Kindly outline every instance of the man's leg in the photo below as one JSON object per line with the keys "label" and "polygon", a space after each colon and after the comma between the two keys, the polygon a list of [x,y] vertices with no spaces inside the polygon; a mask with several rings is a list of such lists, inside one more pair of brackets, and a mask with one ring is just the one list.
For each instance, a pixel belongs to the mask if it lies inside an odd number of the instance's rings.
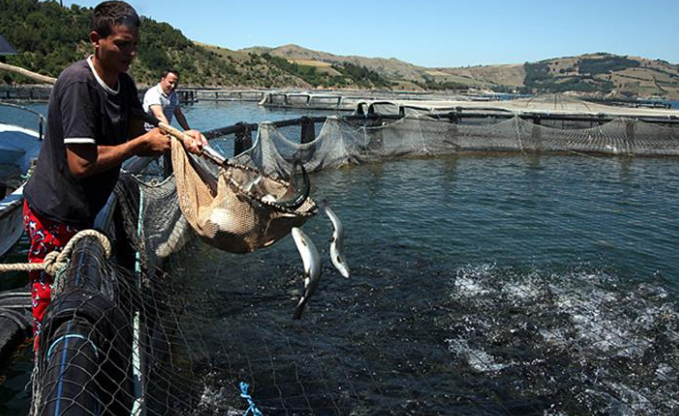
{"label": "man's leg", "polygon": [[[67,243],[79,230],[73,227],[51,221],[40,217],[30,210],[27,202],[25,200],[23,213],[25,229],[30,240],[30,246],[28,256],[29,263],[42,263],[46,255],[55,250],[63,248]],[[53,277],[43,271],[30,271],[29,276],[32,297],[34,345],[36,354],[38,350],[39,338],[43,317],[51,299],[51,285],[53,281]]]}

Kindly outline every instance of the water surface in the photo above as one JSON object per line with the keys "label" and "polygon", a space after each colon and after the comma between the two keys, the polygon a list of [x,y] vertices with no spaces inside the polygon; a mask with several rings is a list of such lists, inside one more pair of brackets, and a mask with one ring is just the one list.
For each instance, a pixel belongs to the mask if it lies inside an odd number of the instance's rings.
{"label": "water surface", "polygon": [[181,266],[187,293],[213,293],[206,313],[215,317],[216,345],[224,345],[229,368],[241,369],[222,373],[224,383],[240,378],[253,383],[260,406],[272,414],[438,414],[502,415],[673,414],[679,409],[677,381],[679,362],[676,306],[679,292],[677,196],[679,166],[675,160],[597,158],[577,156],[467,156],[442,159],[396,161],[324,172],[314,175],[314,198],[327,198],[344,222],[346,253],[353,274],[349,280],[341,277],[328,260],[329,221],[321,214],[303,227],[322,252],[324,263],[322,282],[301,323],[290,321],[295,297],[302,288],[301,265],[290,237],[268,249],[243,257],[200,246]]}
{"label": "water surface", "polygon": [[[231,255],[198,243],[172,265],[187,297],[204,298],[203,311],[214,331],[206,335],[207,346],[215,345],[215,362],[226,370],[217,374],[201,408],[205,413],[247,408],[237,397],[237,382],[244,379],[253,385],[252,395],[265,414],[365,414],[566,415],[611,414],[673,415],[679,412],[677,379],[679,370],[677,302],[679,298],[679,198],[679,164],[673,159],[503,155],[396,161],[332,170],[313,175],[313,196],[317,201],[327,198],[344,223],[346,254],[353,275],[346,280],[333,269],[327,256],[331,225],[322,212],[303,227],[323,255],[323,279],[302,320],[294,323],[290,318],[302,285],[302,264],[290,238],[251,255]],[[245,103],[204,103],[184,108],[191,125],[199,130],[220,127],[239,121],[275,120],[300,115],[293,111],[270,111]],[[22,388],[28,380],[28,351],[0,369],[6,379],[0,387],[0,414],[26,414],[29,398]],[[19,246],[14,256],[23,257],[25,246]],[[221,397],[236,397],[224,406]]]}

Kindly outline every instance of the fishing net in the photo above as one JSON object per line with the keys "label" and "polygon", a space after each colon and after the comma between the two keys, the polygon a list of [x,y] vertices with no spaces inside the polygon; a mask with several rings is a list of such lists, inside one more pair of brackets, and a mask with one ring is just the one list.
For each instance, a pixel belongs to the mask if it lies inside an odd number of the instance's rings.
{"label": "fishing net", "polygon": [[269,176],[263,176],[255,169],[233,163],[221,168],[215,181],[212,176],[198,165],[192,163],[181,144],[175,140],[172,147],[172,160],[177,188],[179,192],[179,202],[184,217],[203,240],[211,245],[232,253],[246,253],[270,245],[286,236],[293,227],[299,227],[317,212],[316,205],[310,198],[306,198],[300,206],[294,209],[286,209],[266,200],[269,195],[274,202],[287,192],[288,183]]}
{"label": "fishing net", "polygon": [[[679,363],[676,347],[679,318],[664,302],[666,294],[642,286],[630,287],[623,295],[613,289],[621,283],[607,276],[575,275],[590,291],[568,287],[548,274],[536,273],[523,280],[492,270],[464,269],[450,272],[446,286],[434,294],[418,287],[417,281],[430,279],[417,264],[408,268],[412,282],[385,282],[384,271],[364,269],[366,282],[382,280],[386,290],[407,285],[402,302],[388,304],[374,284],[332,284],[318,304],[318,312],[295,324],[290,318],[295,303],[290,284],[280,278],[294,273],[282,267],[282,255],[269,251],[243,267],[225,262],[193,237],[198,235],[212,243],[231,245],[233,252],[247,252],[281,238],[274,225],[281,220],[283,230],[304,221],[306,214],[278,212],[279,219],[258,211],[262,192],[279,196],[284,182],[263,183],[253,201],[246,186],[261,174],[284,179],[298,159],[310,171],[397,158],[437,157],[474,151],[596,153],[623,155],[676,155],[679,139],[675,126],[623,119],[566,128],[532,123],[517,115],[464,119],[442,112],[406,109],[402,117],[328,117],[312,140],[305,140],[299,126],[260,125],[253,147],[232,160],[244,167],[238,171],[222,171],[199,159],[173,151],[174,176],[165,177],[168,160],[153,160],[142,170],[122,175],[115,192],[118,208],[102,227],[116,244],[115,258],[106,259],[96,242],[84,240],[77,249],[48,313],[38,355],[33,397],[34,415],[164,415],[241,414],[259,409],[265,414],[302,415],[434,414],[567,415],[641,412],[651,415],[671,415],[678,411],[676,380]],[[244,220],[215,221],[214,210],[242,205]],[[225,136],[211,141],[223,153],[235,140]],[[304,213],[316,209],[311,201],[300,208]],[[338,326],[363,329],[339,334]],[[552,357],[557,366],[545,366],[545,357]],[[533,325],[530,316],[541,318],[541,326]],[[403,333],[419,333],[416,339],[404,338]],[[653,392],[643,380],[654,380]],[[198,268],[187,281],[188,268]],[[269,276],[253,282],[253,274]]]}
{"label": "fishing net", "polygon": [[467,111],[463,115],[449,112],[435,112],[414,108],[402,108],[404,116],[396,119],[375,117],[363,119],[352,117],[328,117],[314,142],[301,144],[290,141],[282,130],[270,123],[261,126],[254,146],[238,158],[271,174],[281,175],[290,170],[291,160],[300,159],[311,172],[356,163],[369,163],[399,158],[437,157],[476,152],[491,153],[506,152],[530,154],[594,154],[624,156],[679,156],[679,123],[667,124],[624,118],[615,118],[602,122],[594,120],[560,121],[527,118],[518,114],[498,113],[493,115],[477,114]]}

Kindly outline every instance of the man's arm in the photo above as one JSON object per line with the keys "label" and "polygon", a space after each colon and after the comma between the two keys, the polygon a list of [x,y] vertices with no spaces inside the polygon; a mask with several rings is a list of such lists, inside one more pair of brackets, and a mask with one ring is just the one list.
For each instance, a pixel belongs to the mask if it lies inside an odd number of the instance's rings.
{"label": "man's arm", "polygon": [[149,108],[154,116],[159,120],[167,124],[170,124],[166,117],[165,116],[162,105],[156,105],[158,104],[154,105],[151,105]]}
{"label": "man's arm", "polygon": [[190,130],[189,124],[188,123],[180,107],[178,105],[175,109],[174,114],[177,120],[181,127],[185,130]]}
{"label": "man's arm", "polygon": [[[199,132],[194,130],[188,130],[183,132],[194,139],[194,141],[188,143],[182,142],[185,148],[188,152],[200,155],[203,147],[207,145],[207,141],[203,135]],[[149,107],[156,118],[160,121],[170,125],[167,120],[162,110],[162,106],[158,105],[153,105]],[[134,117],[130,120],[132,124],[131,131],[134,132],[134,128],[139,126],[143,127],[144,123],[141,119]],[[136,136],[136,134],[131,134],[130,137]],[[142,129],[139,134],[143,133]],[[142,123],[140,124],[134,124],[136,123]]]}
{"label": "man's arm", "polygon": [[127,159],[132,156],[148,156],[161,154],[170,149],[170,138],[165,135],[158,129],[154,129],[146,133],[122,144],[114,146],[106,146],[91,144],[70,144],[66,146],[67,163],[71,174],[77,179],[81,179],[113,168],[120,165]]}
{"label": "man's arm", "polygon": [[207,141],[205,137],[200,132],[195,130],[191,130],[185,117],[179,106],[176,106],[174,114],[177,120],[181,127],[185,130],[184,133],[185,133],[194,139],[194,143],[189,145],[188,148],[185,143],[185,148],[191,152],[196,153],[196,149],[199,154],[203,147],[207,146]]}

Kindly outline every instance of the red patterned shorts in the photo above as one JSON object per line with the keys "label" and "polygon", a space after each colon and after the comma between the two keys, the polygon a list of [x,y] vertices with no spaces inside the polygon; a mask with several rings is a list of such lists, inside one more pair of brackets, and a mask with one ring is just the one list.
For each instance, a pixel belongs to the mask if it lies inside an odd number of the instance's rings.
{"label": "red patterned shorts", "polygon": [[[25,200],[23,210],[24,226],[30,241],[30,246],[28,256],[29,263],[42,263],[46,255],[54,250],[63,248],[74,235],[79,231],[77,228],[52,221],[39,216],[29,208],[28,204]],[[43,271],[30,271],[29,276],[32,296],[33,324],[33,330],[35,338],[35,347],[37,351],[39,336],[43,317],[51,299],[51,285],[53,281],[53,277]]]}

